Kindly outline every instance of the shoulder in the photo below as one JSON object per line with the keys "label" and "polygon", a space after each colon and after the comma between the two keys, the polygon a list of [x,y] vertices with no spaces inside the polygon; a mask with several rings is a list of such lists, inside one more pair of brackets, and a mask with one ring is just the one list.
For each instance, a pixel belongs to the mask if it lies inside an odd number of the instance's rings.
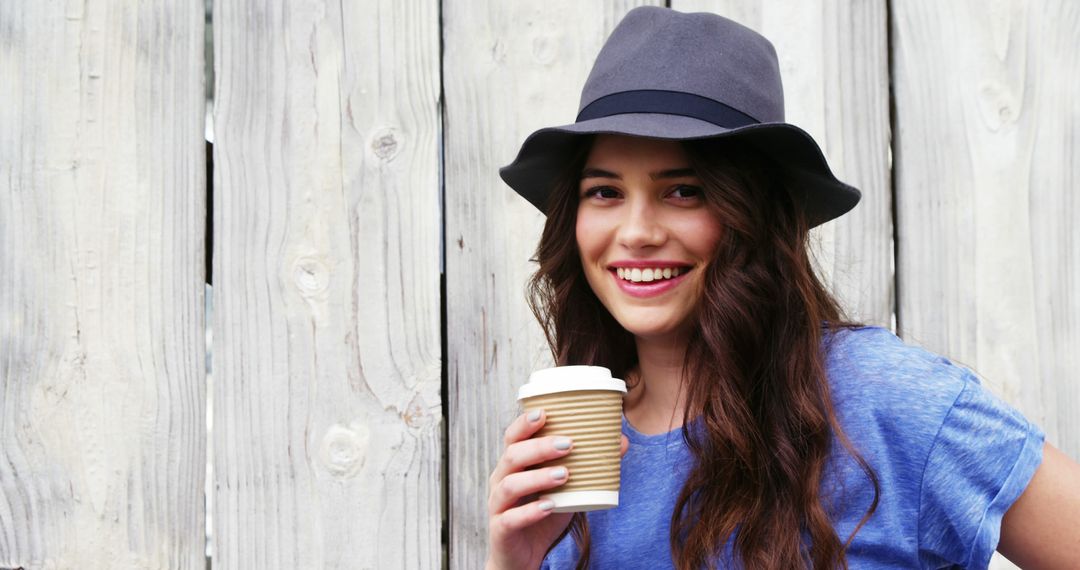
{"label": "shoulder", "polygon": [[862,405],[886,406],[895,412],[916,411],[945,413],[969,383],[980,383],[974,373],[967,368],[953,363],[946,357],[904,342],[890,331],[879,327],[856,327],[836,330],[826,333],[825,343],[827,372],[835,405],[839,407],[856,402]]}
{"label": "shoulder", "polygon": [[887,330],[879,327],[858,327],[827,332],[825,343],[827,372],[832,402],[838,418],[846,431],[853,428],[855,433],[876,432],[892,441],[922,448],[950,438],[961,439],[980,432],[985,438],[987,428],[1025,434],[1039,431],[1015,409],[985,387],[974,371],[951,361],[946,357],[906,343]]}
{"label": "shoulder", "polygon": [[979,382],[972,372],[940,355],[904,342],[887,329],[876,327],[859,327],[828,332],[824,344],[830,395],[835,413],[844,432],[877,468],[889,465],[895,473],[918,481],[931,449],[948,417],[967,390]]}
{"label": "shoulder", "polygon": [[[875,520],[892,531],[899,530],[917,544],[922,567],[986,567],[997,542],[1001,516],[1023,490],[1041,459],[1043,432],[1013,408],[985,388],[973,371],[933,352],[906,343],[887,330],[875,326],[832,331],[826,334],[827,372],[835,412],[845,434],[871,466],[880,481],[881,500]],[[841,463],[850,481],[859,481],[860,473],[846,455]]]}
{"label": "shoulder", "polygon": [[850,374],[903,375],[923,377],[928,374],[941,375],[958,379],[971,375],[970,370],[957,365],[945,357],[914,345],[906,343],[886,328],[868,326],[844,328],[826,332],[825,347],[830,374]]}

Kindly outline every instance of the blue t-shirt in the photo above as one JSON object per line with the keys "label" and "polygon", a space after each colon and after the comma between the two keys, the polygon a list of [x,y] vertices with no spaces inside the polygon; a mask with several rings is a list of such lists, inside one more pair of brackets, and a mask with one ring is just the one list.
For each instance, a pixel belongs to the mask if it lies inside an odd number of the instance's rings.
{"label": "blue t-shirt", "polygon": [[[999,540],[1001,517],[1026,487],[1042,459],[1043,431],[985,389],[971,371],[925,350],[907,345],[886,329],[867,327],[834,332],[826,364],[837,419],[847,436],[876,473],[880,485],[879,506],[848,547],[846,555],[849,568],[986,568]],[[631,444],[622,461],[620,505],[614,509],[587,513],[591,540],[591,568],[626,570],[672,568],[669,540],[670,521],[676,498],[694,461],[679,429],[660,435],[642,435],[624,420],[623,429]],[[834,528],[843,543],[870,506],[874,490],[864,473],[835,437],[828,471],[838,475],[822,483],[823,504],[834,507]],[[548,554],[542,569],[574,568],[578,552],[569,534]],[[731,541],[721,562],[731,559]]]}

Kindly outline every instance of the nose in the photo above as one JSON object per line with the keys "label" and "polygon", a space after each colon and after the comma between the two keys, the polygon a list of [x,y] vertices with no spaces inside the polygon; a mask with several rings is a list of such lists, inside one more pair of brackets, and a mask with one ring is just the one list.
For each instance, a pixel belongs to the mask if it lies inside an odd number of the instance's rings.
{"label": "nose", "polygon": [[667,238],[667,232],[663,225],[656,207],[647,199],[628,200],[618,229],[617,238],[619,244],[630,249],[641,249],[663,245]]}

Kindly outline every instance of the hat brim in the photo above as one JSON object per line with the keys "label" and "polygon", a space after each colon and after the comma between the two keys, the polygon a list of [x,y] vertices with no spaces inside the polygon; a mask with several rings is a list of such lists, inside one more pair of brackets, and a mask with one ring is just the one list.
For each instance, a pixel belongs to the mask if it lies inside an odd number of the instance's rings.
{"label": "hat brim", "polygon": [[500,176],[507,184],[542,212],[556,178],[571,158],[572,141],[581,135],[618,134],[668,140],[694,140],[714,138],[738,138],[752,145],[782,167],[790,190],[806,212],[811,228],[850,211],[862,198],[859,190],[838,180],[832,173],[822,152],[811,136],[800,128],[786,123],[761,123],[733,129],[728,129],[691,117],[652,113],[631,113],[604,117],[561,126],[540,129],[527,138],[514,161],[500,170]]}

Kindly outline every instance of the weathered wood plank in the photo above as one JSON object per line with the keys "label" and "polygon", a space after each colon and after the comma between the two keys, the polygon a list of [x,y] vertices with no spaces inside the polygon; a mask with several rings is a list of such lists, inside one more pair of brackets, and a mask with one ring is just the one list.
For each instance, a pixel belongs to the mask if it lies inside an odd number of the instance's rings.
{"label": "weathered wood plank", "polygon": [[837,177],[863,191],[862,202],[850,213],[813,231],[818,266],[826,282],[855,320],[890,327],[894,308],[892,203],[889,161],[889,107],[887,45],[887,9],[885,1],[798,2],[789,0],[672,0],[671,7],[684,12],[707,11],[729,17],[765,35],[776,47],[785,86],[786,120],[803,128],[819,143]]}
{"label": "weathered wood plank", "polygon": [[544,2],[444,1],[444,84],[446,100],[446,253],[449,391],[449,431],[451,538],[450,568],[482,568],[487,552],[487,480],[502,449],[502,432],[517,412],[516,389],[534,368],[550,365],[550,357],[540,331],[525,303],[525,282],[535,267],[530,262],[544,218],[498,179],[497,169],[513,160],[522,140],[537,127],[574,122],[582,83],[607,34],[631,7],[651,2],[626,1],[584,2],[561,0]]}
{"label": "weathered wood plank", "polygon": [[247,2],[218,1],[215,6],[216,99],[215,104],[215,454],[215,568],[438,568],[441,563],[441,437],[439,133],[439,7],[435,0]]}
{"label": "weathered wood plank", "polygon": [[1075,411],[1080,405],[1080,391],[1075,380],[1080,364],[1080,251],[1079,202],[1073,194],[1080,181],[1080,124],[1074,99],[1080,89],[1080,11],[1071,3],[1050,3],[1037,9],[1020,2],[994,4],[998,9],[987,10],[981,2],[954,3],[944,9],[939,3],[906,1],[895,4],[896,102],[899,128],[896,153],[900,241],[900,329],[905,335],[975,368],[998,392],[1046,429],[1050,440],[1080,458],[1080,428]]}
{"label": "weathered wood plank", "polygon": [[[976,369],[990,388],[1046,429],[1048,440],[1074,458],[1080,458],[1080,384],[1076,381],[1080,358],[1080,268],[1080,202],[1074,192],[1080,185],[1080,112],[1074,100],[1080,91],[1080,10],[1073,2],[962,2],[944,3],[904,0],[893,3],[897,132],[896,152],[899,250],[899,327],[904,336]],[[1013,567],[998,561],[993,567]]]}
{"label": "weathered wood plank", "polygon": [[203,125],[203,10],[197,2],[141,3],[89,0],[76,3],[0,1],[0,540],[0,567],[61,568],[204,569],[203,489],[205,468],[203,307],[205,192]]}

